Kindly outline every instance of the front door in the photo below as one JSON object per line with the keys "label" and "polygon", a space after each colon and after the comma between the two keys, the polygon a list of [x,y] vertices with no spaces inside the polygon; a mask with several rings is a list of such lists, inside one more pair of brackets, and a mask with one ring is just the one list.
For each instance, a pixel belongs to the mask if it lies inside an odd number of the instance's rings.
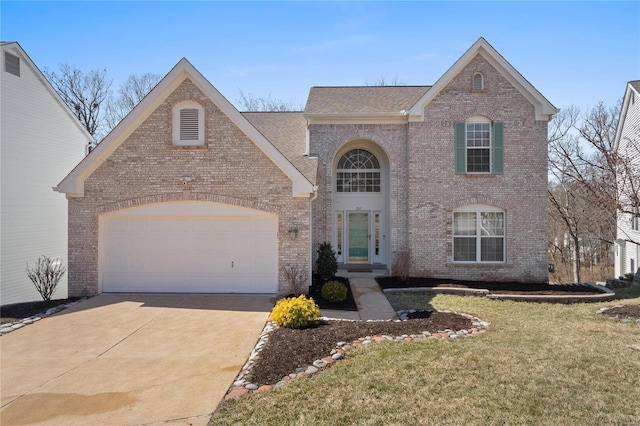
{"label": "front door", "polygon": [[347,263],[369,263],[370,229],[370,221],[368,212],[348,212],[348,258]]}

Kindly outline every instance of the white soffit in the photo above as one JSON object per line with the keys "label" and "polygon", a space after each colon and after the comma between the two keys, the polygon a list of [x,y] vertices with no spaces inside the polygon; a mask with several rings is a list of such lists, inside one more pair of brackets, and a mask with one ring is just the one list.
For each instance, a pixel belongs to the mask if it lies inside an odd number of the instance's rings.
{"label": "white soffit", "polygon": [[631,83],[633,82],[628,82],[626,88],[618,121],[616,131],[613,149],[614,153],[618,150],[621,137],[626,116],[628,112],[629,106],[631,99],[632,91],[635,97],[640,96]]}

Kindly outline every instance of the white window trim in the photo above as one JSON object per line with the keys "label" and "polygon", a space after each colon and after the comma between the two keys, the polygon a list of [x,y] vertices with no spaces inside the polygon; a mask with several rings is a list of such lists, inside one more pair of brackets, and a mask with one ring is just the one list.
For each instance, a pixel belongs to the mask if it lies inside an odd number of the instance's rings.
{"label": "white window trim", "polygon": [[[204,108],[199,104],[193,101],[185,101],[177,104],[173,107],[173,128],[172,130],[173,146],[204,146]],[[180,140],[180,111],[184,109],[198,109],[198,140]]]}
{"label": "white window trim", "polygon": [[[452,220],[451,224],[452,228],[451,234],[452,236],[452,241],[451,258],[453,263],[458,264],[480,264],[484,265],[489,264],[506,264],[507,251],[506,243],[507,233],[506,226],[507,220],[506,215],[506,211],[500,208],[494,206],[481,204],[474,204],[455,209],[451,214]],[[458,213],[469,213],[467,212],[476,213],[476,225],[477,225],[482,213],[493,212],[498,212],[503,214],[503,233],[502,237],[503,241],[503,261],[481,261],[481,240],[480,227],[476,226],[476,235],[473,237],[476,238],[476,261],[463,261],[455,260],[455,256],[454,252],[455,248],[455,214]],[[470,237],[468,236],[459,236],[462,237]]]}
{"label": "white window trim", "polygon": [[[467,154],[469,149],[467,138],[467,126],[470,124],[474,124],[478,123],[489,124],[489,167],[489,171],[485,172],[470,172],[468,169],[469,166],[468,161],[465,161],[466,165],[466,174],[471,175],[489,175],[493,174],[494,165],[493,164],[493,125],[492,121],[485,117],[481,116],[474,116],[465,121],[465,157]],[[465,160],[469,158],[467,156]]]}

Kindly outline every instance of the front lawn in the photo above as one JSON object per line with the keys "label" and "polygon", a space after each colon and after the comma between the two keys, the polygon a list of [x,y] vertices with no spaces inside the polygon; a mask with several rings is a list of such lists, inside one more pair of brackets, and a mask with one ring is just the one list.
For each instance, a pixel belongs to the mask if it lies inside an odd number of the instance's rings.
{"label": "front lawn", "polygon": [[429,340],[401,344],[385,343],[368,346],[349,352],[346,359],[314,378],[297,380],[278,390],[258,393],[221,403],[210,424],[334,425],[341,424],[374,425],[450,425],[527,424],[531,425],[640,424],[640,326],[635,322],[624,322],[596,314],[599,307],[640,303],[640,288],[623,290],[626,298],[603,303],[565,305],[496,301],[481,298],[425,294],[392,297],[395,308],[417,309],[432,308],[467,313],[492,323],[487,332],[479,336],[451,341]]}

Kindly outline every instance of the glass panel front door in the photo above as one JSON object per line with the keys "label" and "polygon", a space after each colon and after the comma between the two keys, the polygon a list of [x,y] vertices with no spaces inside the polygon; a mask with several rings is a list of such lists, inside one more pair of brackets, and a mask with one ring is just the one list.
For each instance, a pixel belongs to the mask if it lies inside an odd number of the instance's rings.
{"label": "glass panel front door", "polygon": [[369,242],[370,238],[369,225],[369,212],[348,212],[348,263],[369,263]]}

